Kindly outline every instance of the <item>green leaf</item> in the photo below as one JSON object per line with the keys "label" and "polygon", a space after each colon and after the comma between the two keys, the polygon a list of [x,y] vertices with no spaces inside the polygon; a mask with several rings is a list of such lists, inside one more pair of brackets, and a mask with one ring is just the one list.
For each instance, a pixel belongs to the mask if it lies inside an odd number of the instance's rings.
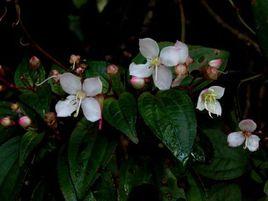
{"label": "green leaf", "polygon": [[264,190],[263,190],[267,197],[268,195],[268,179],[265,183],[264,188]]}
{"label": "green leaf", "polygon": [[226,185],[220,184],[212,187],[212,188],[209,192],[209,201],[241,201],[241,194],[239,186],[235,184],[230,184]]}
{"label": "green leaf", "polygon": [[120,182],[119,189],[118,200],[123,201],[127,201],[130,193],[134,188],[140,185],[145,184],[151,183],[152,175],[149,168],[147,163],[144,161],[137,162],[139,161],[129,158],[128,160],[124,161],[120,169]]}
{"label": "green leaf", "polygon": [[169,90],[160,92],[155,96],[147,92],[143,93],[139,98],[138,103],[139,110],[143,119],[146,124],[153,132],[167,147],[171,151],[175,157],[181,161],[184,161],[188,156],[192,149],[192,147],[196,134],[196,119],[192,102],[188,95],[185,92],[177,90]]}
{"label": "green leaf", "polygon": [[205,194],[202,188],[201,189],[201,185],[199,185],[194,177],[189,173],[187,175],[188,186],[189,185],[188,189],[186,193],[187,197],[187,201],[207,201],[206,196],[205,198]]}
{"label": "green leaf", "polygon": [[22,102],[23,103],[34,109],[41,117],[45,117],[44,116],[46,112],[50,111],[51,96],[51,92],[49,87],[47,84],[43,84],[45,85],[40,86],[36,92],[34,92],[28,91],[20,95],[19,97]]}
{"label": "green leaf", "polygon": [[[45,69],[44,69],[43,65],[40,65],[37,69],[33,69],[29,67],[29,63],[28,60],[24,59],[17,68],[15,72],[14,79],[15,85],[18,87],[34,87],[36,83],[40,83],[41,82],[45,79],[46,75]],[[21,91],[24,92],[28,92],[29,90],[22,89]]]}
{"label": "green leaf", "polygon": [[161,181],[165,181],[165,184],[160,187],[160,189],[162,196],[163,201],[173,201],[186,200],[185,194],[183,189],[178,187],[177,180],[177,179],[170,169],[166,168],[165,167],[163,177]]}
{"label": "green leaf", "polygon": [[57,168],[57,172],[59,185],[63,195],[66,201],[76,201],[78,200],[76,194],[74,185],[71,179],[70,173],[69,170],[67,154],[66,149],[62,148],[61,149],[59,153]]}
{"label": "green leaf", "polygon": [[32,131],[29,131],[23,135],[21,139],[20,145],[19,160],[19,166],[22,166],[25,162],[30,152],[40,143],[44,136],[44,134],[40,134],[36,132]]}
{"label": "green leaf", "polygon": [[113,98],[106,99],[104,102],[103,115],[105,120],[111,125],[123,133],[134,143],[138,143],[138,140],[135,127],[136,123],[137,113],[137,105],[134,96],[129,93],[125,92],[126,93],[121,94],[118,100],[117,100]]}
{"label": "green leaf", "polygon": [[267,38],[268,32],[268,20],[267,22],[268,16],[268,4],[267,0],[256,0],[251,2],[253,13],[255,18],[256,26],[256,30],[259,41],[259,43],[262,48],[267,59],[268,59],[268,36]]}
{"label": "green leaf", "polygon": [[110,1],[106,0],[97,0],[97,7],[100,14],[104,9],[108,3]]}
{"label": "green leaf", "polygon": [[87,3],[87,0],[73,0],[73,5],[74,3],[75,7],[79,9],[80,8]]}
{"label": "green leaf", "polygon": [[84,199],[88,195],[90,186],[94,183],[99,176],[98,170],[101,168],[104,168],[110,159],[114,151],[116,146],[115,142],[108,139],[102,135],[96,132],[97,130],[96,126],[92,123],[84,119],[82,119],[77,125],[71,136],[68,146],[68,159],[71,178],[77,194],[78,199]]}
{"label": "green leaf", "polygon": [[196,167],[196,170],[202,175],[211,179],[218,180],[226,180],[233,179],[239,177],[246,171],[247,167],[247,152],[240,147],[236,148],[232,148],[228,147],[226,134],[219,129],[203,129],[203,131],[209,139],[212,144],[214,151],[212,160],[207,164],[201,164]]}

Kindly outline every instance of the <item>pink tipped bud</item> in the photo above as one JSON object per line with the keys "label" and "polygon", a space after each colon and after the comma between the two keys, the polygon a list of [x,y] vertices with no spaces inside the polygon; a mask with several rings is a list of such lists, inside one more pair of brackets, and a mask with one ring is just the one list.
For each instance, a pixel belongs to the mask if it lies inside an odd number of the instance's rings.
{"label": "pink tipped bud", "polygon": [[86,68],[79,67],[75,69],[76,74],[81,75],[84,73],[85,69]]}
{"label": "pink tipped bud", "polygon": [[213,59],[215,60],[211,60],[209,63],[209,66],[212,67],[219,68],[222,64],[222,59]]}
{"label": "pink tipped bud", "polygon": [[217,80],[217,79],[219,75],[219,73],[218,68],[214,67],[210,67],[210,66],[206,68],[205,69],[205,77],[208,79],[213,80]]}
{"label": "pink tipped bud", "polygon": [[140,78],[133,76],[130,81],[132,85],[135,89],[141,89],[145,86],[145,82],[144,78]]}
{"label": "pink tipped bud", "polygon": [[193,59],[192,58],[188,56],[186,60],[186,64],[187,66],[193,63]]}
{"label": "pink tipped bud", "polygon": [[18,122],[20,126],[22,126],[24,128],[28,128],[31,124],[32,123],[31,119],[27,116],[22,116],[19,120]]}
{"label": "pink tipped bud", "polygon": [[182,64],[180,64],[175,67],[175,71],[176,75],[186,75],[188,72],[188,70],[186,66]]}
{"label": "pink tipped bud", "polygon": [[10,107],[12,111],[16,111],[15,112],[19,111],[19,104],[17,103],[12,103]]}
{"label": "pink tipped bud", "polygon": [[35,56],[32,56],[29,61],[30,68],[35,69],[39,68],[39,67],[41,63],[39,58]]}
{"label": "pink tipped bud", "polygon": [[50,75],[54,77],[52,79],[56,82],[58,82],[60,78],[60,74],[58,70],[53,69],[52,71],[51,69]]}
{"label": "pink tipped bud", "polygon": [[114,75],[118,73],[118,67],[116,65],[112,64],[110,65],[108,65],[107,68],[107,73],[110,75]]}
{"label": "pink tipped bud", "polygon": [[80,55],[76,55],[72,54],[70,57],[69,62],[71,64],[76,64],[80,62],[81,56]]}
{"label": "pink tipped bud", "polygon": [[5,117],[1,119],[0,120],[0,124],[4,127],[9,127],[13,125],[14,125],[13,119],[12,121],[11,119],[8,115],[7,117]]}

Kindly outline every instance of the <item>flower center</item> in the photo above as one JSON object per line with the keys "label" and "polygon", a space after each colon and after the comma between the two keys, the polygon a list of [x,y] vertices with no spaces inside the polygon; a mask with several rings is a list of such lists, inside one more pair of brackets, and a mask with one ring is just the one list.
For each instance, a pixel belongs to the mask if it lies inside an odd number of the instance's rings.
{"label": "flower center", "polygon": [[151,60],[151,65],[152,67],[156,67],[160,65],[160,61],[159,57],[156,57]]}
{"label": "flower center", "polygon": [[243,136],[247,138],[248,137],[252,134],[251,133],[247,131],[242,131],[242,134],[245,135]]}
{"label": "flower center", "polygon": [[216,102],[216,98],[217,96],[214,91],[208,90],[210,91],[205,92],[202,96],[202,98],[206,105],[207,104],[212,104]]}
{"label": "flower center", "polygon": [[76,114],[75,112],[74,117],[77,117],[78,116],[82,101],[86,96],[86,93],[84,91],[80,90],[78,92],[77,90],[76,97],[76,101],[78,101],[78,105],[76,109]]}

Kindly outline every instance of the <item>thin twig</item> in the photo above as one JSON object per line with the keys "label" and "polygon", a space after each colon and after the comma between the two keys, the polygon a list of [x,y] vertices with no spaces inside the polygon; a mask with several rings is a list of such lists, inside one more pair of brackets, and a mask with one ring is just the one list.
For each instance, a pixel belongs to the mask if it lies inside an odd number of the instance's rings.
{"label": "thin twig", "polygon": [[20,27],[28,39],[30,43],[32,46],[33,47],[40,52],[54,63],[61,67],[62,68],[67,71],[69,71],[70,70],[66,67],[45,50],[35,41],[34,41],[26,28],[23,24],[21,18],[21,11],[19,3],[18,5],[18,0],[16,0],[15,3],[16,12],[17,16],[17,22],[14,24],[12,25],[15,26],[20,25]]}
{"label": "thin twig", "polygon": [[246,42],[246,44],[253,46],[255,48],[257,52],[261,52],[259,45],[252,39],[248,36],[226,23],[213,9],[209,6],[206,0],[200,0],[201,2],[207,10],[212,17],[220,24],[225,28],[231,32],[233,34],[239,39],[245,42]]}
{"label": "thin twig", "polygon": [[4,10],[4,12],[0,18],[0,22],[3,20],[7,13],[7,7],[5,7]]}
{"label": "thin twig", "polygon": [[178,0],[179,7],[180,11],[180,15],[181,27],[181,41],[184,42],[185,42],[185,31],[186,33],[185,24],[185,16],[184,11],[183,0]]}
{"label": "thin twig", "polygon": [[246,28],[253,34],[256,35],[256,33],[245,21],[240,14],[239,10],[234,3],[233,0],[228,0],[231,5],[234,9],[239,20],[240,20],[241,24],[243,24],[245,27]]}

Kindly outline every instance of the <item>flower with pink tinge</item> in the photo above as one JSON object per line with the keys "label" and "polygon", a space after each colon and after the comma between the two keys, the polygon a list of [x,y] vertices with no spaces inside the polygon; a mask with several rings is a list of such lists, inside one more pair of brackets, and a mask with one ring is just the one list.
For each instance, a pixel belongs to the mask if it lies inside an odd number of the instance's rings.
{"label": "flower with pink tinge", "polygon": [[62,88],[65,92],[69,94],[66,99],[67,100],[61,101],[61,100],[56,104],[55,109],[58,117],[66,117],[71,116],[72,113],[76,111],[74,115],[76,117],[78,116],[80,108],[81,107],[84,115],[86,119],[92,122],[98,121],[101,117],[101,108],[99,103],[94,96],[101,94],[102,90],[102,83],[99,77],[94,77],[85,79],[82,84],[81,78],[71,73],[64,73],[60,75],[60,84]]}
{"label": "flower with pink tinge", "polygon": [[0,119],[0,124],[4,127],[9,127],[13,125],[14,125],[14,123],[12,119],[8,116]]}
{"label": "flower with pink tinge", "polygon": [[39,68],[39,67],[41,63],[39,58],[35,56],[32,56],[29,61],[29,64],[32,69],[36,69]]}
{"label": "flower with pink tinge", "polygon": [[239,124],[239,129],[240,127],[241,131],[233,132],[228,135],[227,140],[229,146],[232,147],[237,147],[241,145],[245,142],[244,149],[248,148],[247,149],[252,152],[256,151],[259,147],[259,143],[260,139],[257,135],[251,134],[256,130],[257,126],[256,124],[253,120],[249,119],[244,119],[246,120],[242,120]]}
{"label": "flower with pink tinge", "polygon": [[216,114],[217,116],[221,116],[222,110],[221,106],[218,100],[219,99],[223,97],[225,89],[223,87],[217,86],[212,86],[207,89],[202,90],[198,98],[197,106],[196,108],[201,111],[202,111],[205,109],[209,112],[209,116],[212,117],[211,113],[212,114]]}
{"label": "flower with pink tinge", "polygon": [[213,67],[218,68],[222,65],[222,59],[216,59],[209,61],[208,65],[209,63],[209,66]]}
{"label": "flower with pink tinge", "polygon": [[130,75],[140,78],[146,78],[152,75],[155,86],[161,90],[166,90],[170,88],[172,81],[172,72],[170,67],[176,66],[176,65],[185,63],[187,59],[189,54],[187,45],[181,42],[177,41],[174,46],[170,46],[164,47],[160,52],[157,42],[149,38],[139,39],[139,47],[141,55],[145,57],[147,61],[145,64],[141,64],[131,63],[129,67]]}

